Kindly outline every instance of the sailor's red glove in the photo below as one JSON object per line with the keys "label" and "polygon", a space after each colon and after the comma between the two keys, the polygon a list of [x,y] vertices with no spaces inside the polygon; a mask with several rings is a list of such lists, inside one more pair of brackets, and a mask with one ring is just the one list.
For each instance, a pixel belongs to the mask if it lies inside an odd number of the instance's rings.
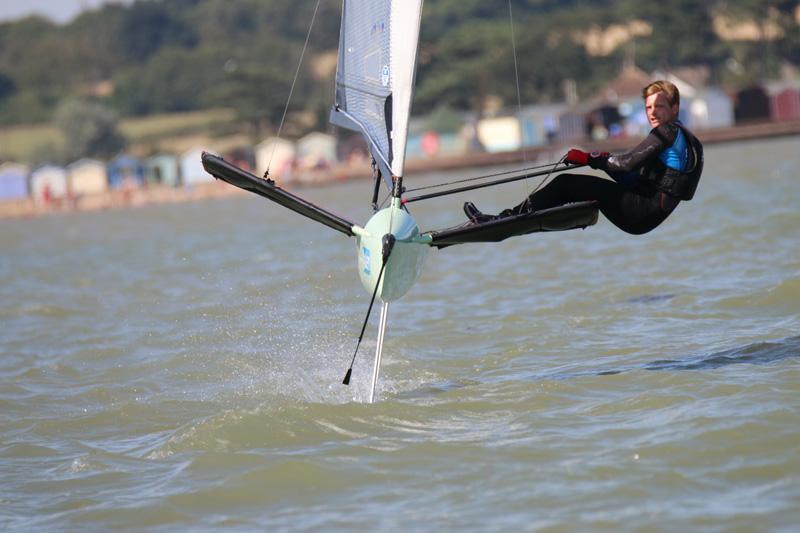
{"label": "sailor's red glove", "polygon": [[593,168],[597,168],[597,163],[601,160],[610,156],[610,152],[594,152],[588,153],[574,148],[569,150],[564,159],[566,163],[578,165],[588,165]]}
{"label": "sailor's red glove", "polygon": [[584,165],[588,164],[590,154],[586,152],[573,148],[568,151],[565,157],[565,162],[569,164]]}

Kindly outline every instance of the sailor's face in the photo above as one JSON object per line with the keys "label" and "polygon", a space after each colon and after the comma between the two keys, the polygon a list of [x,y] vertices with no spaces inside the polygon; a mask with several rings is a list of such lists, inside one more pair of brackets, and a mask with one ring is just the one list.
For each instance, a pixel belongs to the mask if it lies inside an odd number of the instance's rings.
{"label": "sailor's face", "polygon": [[653,128],[658,127],[659,125],[671,122],[677,119],[678,113],[678,105],[670,105],[667,96],[662,90],[658,92],[650,95],[645,100],[645,109],[649,122]]}

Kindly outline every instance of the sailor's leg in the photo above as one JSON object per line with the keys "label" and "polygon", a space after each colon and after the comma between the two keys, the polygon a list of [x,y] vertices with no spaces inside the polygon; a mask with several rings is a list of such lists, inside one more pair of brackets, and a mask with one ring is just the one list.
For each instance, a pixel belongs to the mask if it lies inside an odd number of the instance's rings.
{"label": "sailor's leg", "polygon": [[644,234],[658,226],[673,210],[678,201],[669,199],[662,201],[663,195],[642,195],[631,192],[617,182],[596,176],[576,174],[561,174],[548,185],[530,196],[526,201],[514,208],[518,213],[522,209],[537,211],[573,202],[586,201],[597,201],[601,212],[607,219],[621,230],[631,234]]}
{"label": "sailor's leg", "polygon": [[560,174],[544,187],[530,195],[525,201],[510,209],[510,214],[515,214],[546,209],[574,202],[587,201],[599,201],[602,209],[619,203],[619,199],[623,191],[621,187],[613,181],[596,176],[580,174]]}
{"label": "sailor's leg", "polygon": [[574,202],[587,201],[598,201],[602,212],[608,218],[615,220],[621,218],[615,213],[620,209],[621,198],[624,191],[616,182],[596,176],[579,174],[560,174],[544,187],[533,193],[520,204],[502,211],[497,215],[489,215],[482,213],[470,202],[464,203],[464,210],[468,218],[474,222],[484,222],[499,218],[546,209]]}

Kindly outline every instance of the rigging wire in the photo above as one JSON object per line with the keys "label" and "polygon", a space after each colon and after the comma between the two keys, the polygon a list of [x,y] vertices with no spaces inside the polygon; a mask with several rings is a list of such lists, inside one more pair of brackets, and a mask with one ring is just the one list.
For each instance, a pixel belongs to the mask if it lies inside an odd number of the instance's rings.
{"label": "rigging wire", "polygon": [[[517,97],[518,113],[518,120],[522,120],[521,91],[519,77],[519,72],[517,56],[515,35],[514,28],[514,21],[512,5],[512,0],[508,0],[509,16],[510,31],[514,64],[515,80]],[[523,160],[526,164],[528,160],[527,152],[525,146],[524,138],[521,138],[521,145]],[[529,187],[529,183],[527,179],[525,181],[526,197],[536,191],[542,185],[541,181],[537,186],[533,192],[528,192]],[[550,173],[554,170],[558,163],[556,163]],[[549,177],[549,173],[545,178],[545,180]]]}
{"label": "rigging wire", "polygon": [[[518,110],[518,114],[521,118],[522,111],[521,100],[521,95],[517,57],[514,28],[514,21],[511,0],[508,0],[509,16],[511,35],[511,40],[514,65]],[[522,142],[522,149],[523,161],[527,163],[527,154],[525,148],[524,142]]]}
{"label": "rigging wire", "polygon": [[[553,166],[553,162],[544,164],[527,167],[494,173],[476,176],[452,181],[406,189],[406,192],[413,192],[463,183],[484,179],[522,172],[547,168]],[[560,161],[554,164],[556,166],[562,161]]]}
{"label": "rigging wire", "polygon": [[[546,176],[536,187],[531,194],[535,193],[554,172],[559,172],[576,169],[587,165],[577,165],[569,163],[564,163],[565,159],[564,157],[549,168],[550,169],[531,173],[526,173],[496,180],[470,185],[448,189],[442,191],[424,194],[402,200],[405,204],[439,197],[487,187],[499,185],[533,177]],[[564,166],[560,168],[557,167],[563,162]]]}
{"label": "rigging wire", "polygon": [[293,93],[303,61],[315,20],[321,1],[322,0],[317,0],[305,40],[298,63],[290,89],[286,104],[283,113],[276,135],[276,142],[274,142],[271,154],[268,162],[266,171],[264,176],[268,177],[272,161],[274,157],[278,142],[277,142],[281,137],[281,133],[292,97]]}

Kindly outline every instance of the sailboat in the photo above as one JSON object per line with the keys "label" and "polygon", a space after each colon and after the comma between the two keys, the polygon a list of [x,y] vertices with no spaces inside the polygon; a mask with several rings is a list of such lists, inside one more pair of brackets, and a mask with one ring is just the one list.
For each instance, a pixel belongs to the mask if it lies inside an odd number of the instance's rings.
{"label": "sailboat", "polygon": [[[420,276],[428,250],[432,247],[439,249],[458,244],[498,242],[510,237],[545,231],[560,231],[587,227],[596,223],[599,211],[595,202],[582,202],[540,211],[512,216],[484,223],[467,223],[444,229],[422,232],[407,205],[413,202],[550,173],[576,167],[559,162],[547,171],[525,172],[492,181],[468,185],[409,198],[405,195],[404,178],[406,146],[413,93],[423,0],[343,0],[334,101],[330,116],[331,124],[362,133],[373,159],[375,182],[371,184],[374,213],[363,226],[345,219],[286,190],[267,177],[258,177],[209,152],[202,155],[202,163],[208,173],[235,186],[257,194],[349,237],[355,237],[358,273],[363,286],[372,297],[353,359],[356,355],[375,299],[381,299],[381,309],[369,396],[370,403],[375,401],[388,315],[389,304],[404,296]],[[380,208],[377,201],[380,189],[385,186],[392,197],[388,206]],[[349,383],[353,365],[352,361],[343,383]]]}

